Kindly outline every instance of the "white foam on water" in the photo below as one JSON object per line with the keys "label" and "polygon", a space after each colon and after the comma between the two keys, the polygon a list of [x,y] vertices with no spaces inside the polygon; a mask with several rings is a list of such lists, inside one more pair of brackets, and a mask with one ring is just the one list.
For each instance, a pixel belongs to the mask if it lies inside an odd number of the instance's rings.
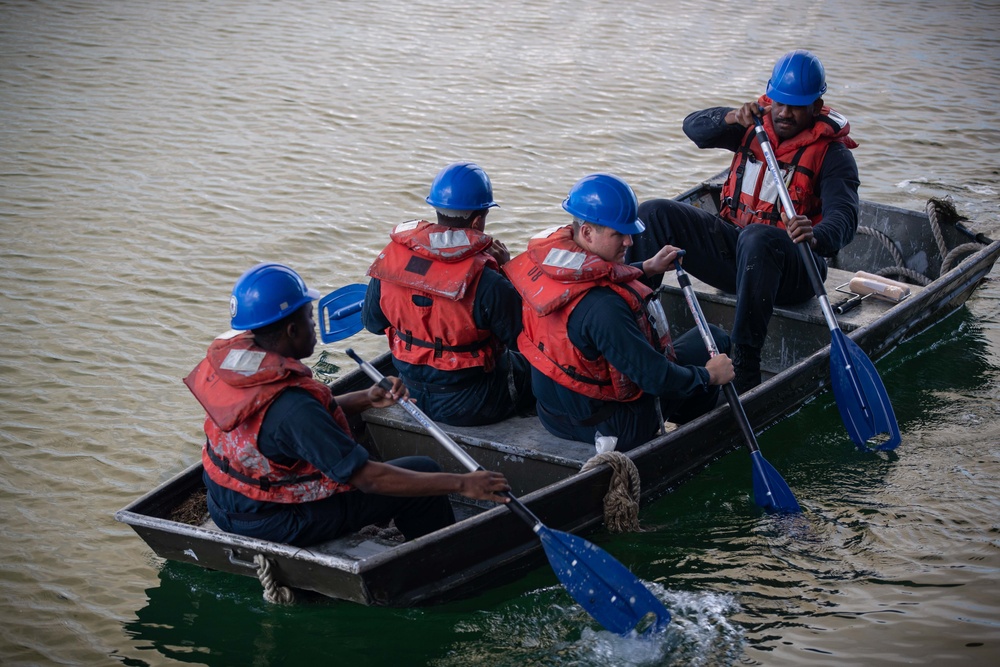
{"label": "white foam on water", "polygon": [[579,606],[570,600],[560,586],[535,590],[508,604],[501,610],[480,614],[460,622],[456,628],[457,633],[475,635],[475,639],[452,646],[449,657],[434,663],[435,667],[486,665],[562,664],[578,666],[652,666],[675,665],[716,667],[737,663],[744,650],[743,628],[730,619],[741,610],[734,596],[709,592],[671,591],[656,583],[645,583],[672,613],[671,622],[665,632],[649,637],[633,635],[624,637],[604,629]]}

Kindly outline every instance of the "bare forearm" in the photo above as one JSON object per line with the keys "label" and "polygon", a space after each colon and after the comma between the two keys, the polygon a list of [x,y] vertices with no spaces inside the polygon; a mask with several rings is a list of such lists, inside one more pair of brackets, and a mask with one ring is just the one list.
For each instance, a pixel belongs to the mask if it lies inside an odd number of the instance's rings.
{"label": "bare forearm", "polygon": [[357,414],[373,406],[367,390],[362,390],[336,396],[337,404],[348,414]]}
{"label": "bare forearm", "polygon": [[349,482],[363,492],[382,495],[409,497],[443,495],[455,493],[474,499],[504,502],[506,499],[496,494],[509,491],[510,487],[502,474],[488,471],[479,471],[463,474],[417,472],[387,464],[370,461],[353,475]]}
{"label": "bare forearm", "polygon": [[372,467],[372,471],[363,469],[352,478],[351,483],[363,492],[382,495],[414,497],[419,496],[442,495],[459,492],[461,487],[458,475],[447,473],[421,473],[385,464],[370,462],[365,468]]}
{"label": "bare forearm", "polygon": [[379,408],[387,407],[400,399],[409,400],[408,392],[400,379],[390,375],[387,379],[391,382],[391,389],[387,390],[378,385],[374,385],[366,390],[361,390],[342,395],[337,397],[337,404],[348,414],[358,414],[372,407]]}

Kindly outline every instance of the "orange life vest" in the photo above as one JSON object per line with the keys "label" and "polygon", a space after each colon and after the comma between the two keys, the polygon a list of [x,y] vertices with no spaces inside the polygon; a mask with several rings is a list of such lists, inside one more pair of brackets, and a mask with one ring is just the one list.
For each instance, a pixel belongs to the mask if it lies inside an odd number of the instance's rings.
{"label": "orange life vest", "polygon": [[202,460],[209,477],[219,485],[238,492],[254,500],[281,503],[303,503],[326,498],[336,493],[352,490],[351,486],[336,482],[305,461],[299,461],[290,466],[278,464],[262,454],[258,446],[259,431],[268,407],[285,389],[299,387],[309,392],[329,411],[340,428],[350,435],[349,425],[341,408],[336,405],[329,387],[312,378],[312,371],[299,361],[264,350],[255,345],[251,332],[240,332],[230,336],[222,336],[213,341],[204,360],[183,380],[207,412],[204,425],[207,441],[202,453]]}
{"label": "orange life vest", "polygon": [[609,287],[626,301],[644,335],[657,350],[667,350],[669,358],[674,359],[668,327],[665,320],[654,330],[646,311],[647,302],[656,299],[649,288],[638,281],[643,271],[629,265],[606,261],[580,247],[573,239],[572,226],[547,230],[530,240],[526,251],[504,266],[504,270],[523,299],[523,328],[519,338],[519,349],[536,369],[557,383],[577,393],[599,400],[625,402],[640,398],[642,391],[639,386],[613,367],[603,355],[591,361],[569,341],[567,328],[569,317],[582,298],[594,287]]}
{"label": "orange life vest", "polygon": [[[425,365],[445,371],[482,367],[485,372],[493,371],[502,343],[489,331],[476,327],[473,310],[477,285],[484,270],[499,270],[496,260],[484,251],[492,244],[492,237],[472,228],[454,228],[423,221],[411,221],[397,226],[391,234],[391,241],[373,263],[366,274],[381,281],[380,307],[391,325],[386,331],[392,357],[410,364]],[[433,301],[425,305],[418,303],[421,299]]]}
{"label": "orange life vest", "polygon": [[[797,213],[809,217],[814,225],[820,223],[822,202],[815,194],[816,179],[830,144],[837,141],[852,149],[858,144],[849,137],[850,125],[845,117],[828,107],[823,107],[812,127],[787,140],[778,140],[769,112],[762,119],[791,198]],[[774,225],[783,228],[778,190],[770,174],[754,128],[750,126],[734,156],[727,179],[722,189],[720,216],[741,227],[758,223]],[[765,96],[758,101],[768,109],[772,101]]]}

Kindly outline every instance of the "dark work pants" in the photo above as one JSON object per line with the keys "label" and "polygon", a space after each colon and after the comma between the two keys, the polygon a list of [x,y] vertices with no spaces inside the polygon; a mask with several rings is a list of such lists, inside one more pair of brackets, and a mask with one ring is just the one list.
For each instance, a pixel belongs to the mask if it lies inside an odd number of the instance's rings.
{"label": "dark work pants", "polygon": [[[762,348],[774,306],[799,303],[808,300],[814,293],[799,252],[784,229],[762,224],[754,224],[742,229],[710,213],[687,204],[667,199],[645,201],[639,206],[638,217],[646,224],[646,231],[634,237],[626,262],[641,261],[653,256],[665,245],[673,245],[687,251],[681,263],[687,272],[715,288],[736,295],[737,303],[733,329],[731,335],[733,344]],[[822,279],[826,278],[827,266],[825,260],[814,254]]]}
{"label": "dark work pants", "polygon": [[[400,497],[369,494],[356,490],[337,494],[323,500],[284,506],[278,511],[264,516],[230,516],[213,504],[209,493],[209,509],[214,522],[222,530],[250,537],[300,546],[307,546],[329,540],[372,524],[382,524],[394,518],[396,526],[408,541],[454,523],[455,519],[447,496]],[[411,456],[389,461],[390,465],[421,472],[440,472],[441,468],[432,458],[420,456]]]}
{"label": "dark work pants", "polygon": [[[446,386],[433,387],[414,382],[400,373],[416,405],[433,421],[455,426],[475,426],[493,424],[518,414],[527,414],[533,411],[535,402],[531,387],[530,365],[521,353],[507,350],[498,360],[494,371],[472,385],[452,391]],[[512,395],[516,395],[516,403]]]}

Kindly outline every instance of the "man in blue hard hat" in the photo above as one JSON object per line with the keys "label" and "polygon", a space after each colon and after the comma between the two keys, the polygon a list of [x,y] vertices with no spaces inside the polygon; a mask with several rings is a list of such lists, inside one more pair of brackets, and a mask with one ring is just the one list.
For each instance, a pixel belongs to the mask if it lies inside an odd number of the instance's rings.
{"label": "man in blue hard hat", "polygon": [[508,502],[498,493],[510,490],[502,474],[482,471],[468,474],[445,474],[433,459],[414,455],[384,463],[371,461],[367,451],[353,440],[345,412],[353,414],[372,407],[386,407],[407,394],[397,377],[389,393],[377,386],[335,397],[326,385],[312,378],[312,371],[299,360],[312,356],[317,340],[312,303],[320,294],[308,288],[296,272],[282,264],[264,263],[249,269],[235,283],[230,302],[232,330],[214,340],[204,360],[183,380],[207,412],[204,427],[207,438],[202,455],[209,513],[219,529],[245,536],[306,547],[370,525],[393,521],[407,541],[451,524],[455,519],[446,494],[457,493],[474,499]]}
{"label": "man in blue hard hat", "polygon": [[504,267],[523,299],[523,328],[519,345],[531,364],[538,417],[549,432],[561,438],[594,443],[598,435],[617,438],[617,449],[624,452],[652,439],[664,426],[664,418],[683,424],[715,406],[720,386],[733,379],[728,334],[713,326],[712,333],[722,354],[710,359],[699,333],[693,329],[672,342],[663,310],[655,294],[643,281],[673,268],[679,248],[667,245],[645,261],[630,265],[623,263],[633,235],[643,232],[643,223],[637,219],[637,200],[631,188],[617,176],[598,173],[577,181],[562,206],[572,217],[572,225],[549,229],[530,240],[526,251]]}
{"label": "man in blue hard hat", "polygon": [[[797,50],[784,54],[775,64],[764,95],[737,108],[715,107],[690,114],[683,123],[684,133],[701,148],[722,148],[735,153],[721,196],[719,215],[672,200],[658,199],[642,203],[638,215],[646,223],[646,233],[637,236],[629,259],[641,259],[652,255],[664,244],[675,244],[685,249],[684,269],[707,284],[738,296],[732,338],[737,390],[743,392],[761,383],[761,355],[774,305],[801,303],[814,296],[807,270],[793,244],[808,243],[824,280],[828,269],[823,257],[833,256],[854,238],[859,219],[859,171],[850,150],[858,145],[849,137],[850,125],[845,117],[824,105],[825,71],[819,59],[809,51]],[[781,209],[778,195],[754,130],[754,116],[761,117],[782,171],[798,216],[790,219]]]}
{"label": "man in blue hard hat", "polygon": [[521,329],[521,299],[499,268],[511,258],[504,244],[484,232],[487,214],[496,204],[488,175],[477,164],[459,161],[439,171],[425,200],[436,210],[436,222],[416,220],[396,225],[389,241],[368,270],[370,280],[362,311],[363,325],[373,333],[386,333],[395,366],[418,406],[434,420],[459,427],[492,424],[517,414],[528,415],[534,407],[528,363],[517,351],[517,338]]}

